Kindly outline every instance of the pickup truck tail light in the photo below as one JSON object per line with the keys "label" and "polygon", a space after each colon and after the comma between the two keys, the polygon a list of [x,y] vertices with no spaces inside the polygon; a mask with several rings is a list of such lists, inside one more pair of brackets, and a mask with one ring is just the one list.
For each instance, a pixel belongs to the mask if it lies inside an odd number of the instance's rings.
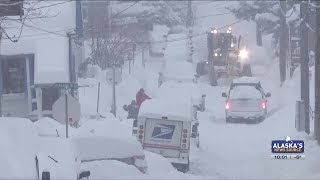
{"label": "pickup truck tail light", "polygon": [[229,109],[231,104],[230,101],[226,101],[225,105],[225,109]]}
{"label": "pickup truck tail light", "polygon": [[262,101],[261,104],[262,108],[265,109],[266,109],[267,105],[266,101]]}

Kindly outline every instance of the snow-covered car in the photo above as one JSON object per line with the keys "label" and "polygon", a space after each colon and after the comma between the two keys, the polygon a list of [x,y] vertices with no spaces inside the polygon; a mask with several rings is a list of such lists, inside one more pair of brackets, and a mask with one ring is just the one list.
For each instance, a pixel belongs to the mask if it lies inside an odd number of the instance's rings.
{"label": "snow-covered car", "polygon": [[116,120],[111,120],[87,120],[79,129],[72,139],[75,148],[80,157],[82,164],[95,161],[101,161],[116,160],[136,168],[142,173],[146,173],[148,169],[143,149],[141,145],[133,135],[132,137],[132,129]]}
{"label": "snow-covered car", "polygon": [[164,82],[170,81],[179,82],[196,82],[195,69],[192,63],[185,61],[180,61],[166,60],[163,64],[161,71],[160,73],[159,71],[159,81]]}
{"label": "snow-covered car", "polygon": [[225,104],[226,122],[238,122],[244,119],[249,121],[246,122],[258,122],[262,121],[266,118],[267,112],[267,98],[272,95],[269,93],[265,93],[262,87],[259,79],[252,77],[242,77],[234,80],[232,82],[228,93],[222,93],[222,96],[226,98]]}
{"label": "snow-covered car", "polygon": [[0,179],[37,179],[40,177],[37,157],[38,149],[37,132],[30,120],[21,118],[0,118],[0,170]]}
{"label": "snow-covered car", "polygon": [[175,167],[179,170],[185,172],[189,170],[189,159],[190,145],[191,137],[196,137],[198,124],[192,125],[195,120],[193,116],[192,107],[186,104],[178,103],[174,101],[170,101],[157,99],[154,99],[145,101],[140,108],[138,119],[138,129],[137,138],[142,145],[145,150],[159,154],[167,158],[172,164]]}
{"label": "snow-covered car", "polygon": [[[55,146],[51,146],[51,149],[45,151],[40,147],[46,147],[51,143],[43,140],[38,136],[38,132],[31,120],[22,118],[0,118],[0,170],[0,179],[32,179],[37,180],[41,179],[45,180],[54,179],[80,179],[80,177],[87,177],[90,173],[89,171],[83,172],[77,171],[77,169],[72,170],[74,166],[69,166],[73,161],[65,157],[72,157],[70,156],[66,156],[69,153],[60,148],[66,147],[60,143],[59,149]],[[60,149],[65,156],[62,158],[56,158],[52,152]],[[62,166],[64,161],[68,161],[67,166]]]}

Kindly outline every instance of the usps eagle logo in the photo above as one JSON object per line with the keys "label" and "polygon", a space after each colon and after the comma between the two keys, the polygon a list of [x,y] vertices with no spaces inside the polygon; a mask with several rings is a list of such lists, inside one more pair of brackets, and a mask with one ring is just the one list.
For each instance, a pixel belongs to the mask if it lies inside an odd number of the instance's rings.
{"label": "usps eagle logo", "polygon": [[152,138],[167,139],[172,139],[174,133],[175,127],[175,125],[158,124],[156,127],[154,127],[152,134]]}
{"label": "usps eagle logo", "polygon": [[287,137],[283,140],[273,140],[271,144],[271,147],[272,153],[304,153],[304,141],[302,140],[292,140],[290,136],[285,136]]}

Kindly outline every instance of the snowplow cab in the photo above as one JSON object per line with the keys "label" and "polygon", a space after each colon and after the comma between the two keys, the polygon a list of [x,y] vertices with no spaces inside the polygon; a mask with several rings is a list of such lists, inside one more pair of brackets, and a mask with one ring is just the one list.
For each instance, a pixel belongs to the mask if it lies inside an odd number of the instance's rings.
{"label": "snowplow cab", "polygon": [[222,66],[227,64],[226,60],[229,55],[230,52],[235,52],[236,50],[236,37],[232,35],[232,34],[231,30],[226,32],[220,32],[213,30],[214,31],[210,31],[207,35],[207,43],[209,55],[208,59],[209,61],[213,61],[214,65]]}

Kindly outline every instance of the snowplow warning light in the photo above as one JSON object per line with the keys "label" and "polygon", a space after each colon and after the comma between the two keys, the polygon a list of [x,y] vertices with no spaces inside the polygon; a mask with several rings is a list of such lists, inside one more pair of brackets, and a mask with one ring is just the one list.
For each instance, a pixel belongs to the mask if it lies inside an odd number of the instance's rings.
{"label": "snowplow warning light", "polygon": [[216,34],[218,33],[217,29],[213,29],[212,28],[211,33]]}

